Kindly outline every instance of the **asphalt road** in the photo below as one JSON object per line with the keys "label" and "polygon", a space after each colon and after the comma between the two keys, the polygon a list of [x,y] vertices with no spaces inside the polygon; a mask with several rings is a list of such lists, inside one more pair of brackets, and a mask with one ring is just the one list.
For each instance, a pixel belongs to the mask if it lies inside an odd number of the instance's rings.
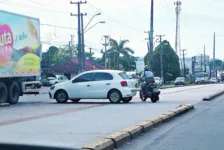
{"label": "asphalt road", "polygon": [[171,122],[165,124],[155,129],[151,132],[142,136],[141,137],[122,147],[121,150],[223,150],[224,146],[224,141],[223,143],[224,135],[224,103],[223,98],[224,100],[224,95],[215,100],[208,102],[201,102],[195,105],[195,110],[192,111],[178,118]]}
{"label": "asphalt road", "polygon": [[0,142],[16,142],[33,144],[31,143],[58,146],[66,146],[79,148],[90,142],[102,138],[127,127],[166,112],[175,108],[181,104],[195,104],[201,101],[203,97],[207,96],[224,88],[224,84],[219,84],[215,85],[202,85],[190,87],[183,87],[167,89],[162,90],[161,99],[158,103],[153,104],[149,101],[145,102],[141,102],[137,95],[130,104],[110,104],[108,100],[84,100],[77,104],[72,103],[62,104],[57,104],[54,100],[50,100],[47,94],[43,94],[35,96],[31,95],[22,97],[19,104],[4,108],[0,108],[0,114],[2,114],[0,120]]}

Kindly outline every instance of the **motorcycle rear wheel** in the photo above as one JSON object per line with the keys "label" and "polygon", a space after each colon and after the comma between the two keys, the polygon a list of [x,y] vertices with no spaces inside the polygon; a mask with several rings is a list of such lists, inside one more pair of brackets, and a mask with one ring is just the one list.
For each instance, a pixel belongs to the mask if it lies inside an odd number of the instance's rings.
{"label": "motorcycle rear wheel", "polygon": [[158,97],[156,96],[155,96],[151,97],[151,99],[152,103],[156,103],[158,101]]}

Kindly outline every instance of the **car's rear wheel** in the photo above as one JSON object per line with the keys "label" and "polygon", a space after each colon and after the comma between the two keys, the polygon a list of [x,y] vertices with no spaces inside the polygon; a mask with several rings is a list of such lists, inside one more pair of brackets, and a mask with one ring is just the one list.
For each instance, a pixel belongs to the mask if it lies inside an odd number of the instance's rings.
{"label": "car's rear wheel", "polygon": [[70,100],[74,103],[78,103],[81,99],[72,99]]}
{"label": "car's rear wheel", "polygon": [[129,103],[132,99],[132,97],[128,97],[126,98],[122,98],[122,101],[125,103]]}
{"label": "car's rear wheel", "polygon": [[113,90],[109,92],[108,97],[111,103],[120,103],[122,99],[122,97],[121,93],[117,90]]}
{"label": "car's rear wheel", "polygon": [[63,90],[60,90],[56,92],[55,97],[56,101],[59,103],[66,103],[68,101],[68,97],[67,92]]}

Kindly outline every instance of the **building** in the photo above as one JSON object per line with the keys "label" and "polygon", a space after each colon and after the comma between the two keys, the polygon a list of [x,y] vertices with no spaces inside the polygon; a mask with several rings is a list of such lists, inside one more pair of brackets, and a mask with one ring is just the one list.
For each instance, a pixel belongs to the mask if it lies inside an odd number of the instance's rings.
{"label": "building", "polygon": [[[199,72],[205,72],[205,70],[208,74],[210,71],[209,66],[210,58],[207,54],[204,58],[204,55],[199,55],[197,56],[193,56],[192,58],[188,57],[185,58],[185,68],[188,69],[189,69],[189,73],[192,74]],[[180,58],[180,64],[181,62],[180,66],[181,64],[180,68],[183,69],[183,58]]]}
{"label": "building", "polygon": [[204,55],[197,55],[199,56],[194,56],[194,63],[195,61],[194,66],[194,71],[195,73],[200,72],[205,72],[209,73],[210,71],[209,66],[210,58],[207,54],[204,58]]}
{"label": "building", "polygon": [[[185,68],[188,69],[189,69],[189,73],[192,74],[192,58],[187,58],[189,57],[185,58]],[[183,63],[183,59],[180,59],[180,63],[184,64]],[[179,67],[182,68],[184,67]]]}
{"label": "building", "polygon": [[[49,74],[60,75],[64,75],[69,79],[70,79],[77,75],[78,73],[78,60],[79,59],[76,58],[72,59],[63,63],[52,66],[48,68],[42,68],[42,74]],[[86,71],[98,69],[105,69],[104,65],[98,64],[90,60],[85,60],[85,70],[83,71]]]}

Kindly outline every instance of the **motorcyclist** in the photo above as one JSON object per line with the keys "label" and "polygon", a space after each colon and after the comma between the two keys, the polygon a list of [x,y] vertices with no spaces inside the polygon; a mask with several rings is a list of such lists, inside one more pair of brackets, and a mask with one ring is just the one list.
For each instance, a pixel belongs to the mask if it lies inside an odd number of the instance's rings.
{"label": "motorcyclist", "polygon": [[141,85],[141,89],[143,93],[143,96],[147,96],[147,88],[146,88],[149,83],[154,83],[155,82],[153,73],[152,73],[147,65],[146,65],[143,72],[142,72],[140,80],[141,80],[142,84]]}

